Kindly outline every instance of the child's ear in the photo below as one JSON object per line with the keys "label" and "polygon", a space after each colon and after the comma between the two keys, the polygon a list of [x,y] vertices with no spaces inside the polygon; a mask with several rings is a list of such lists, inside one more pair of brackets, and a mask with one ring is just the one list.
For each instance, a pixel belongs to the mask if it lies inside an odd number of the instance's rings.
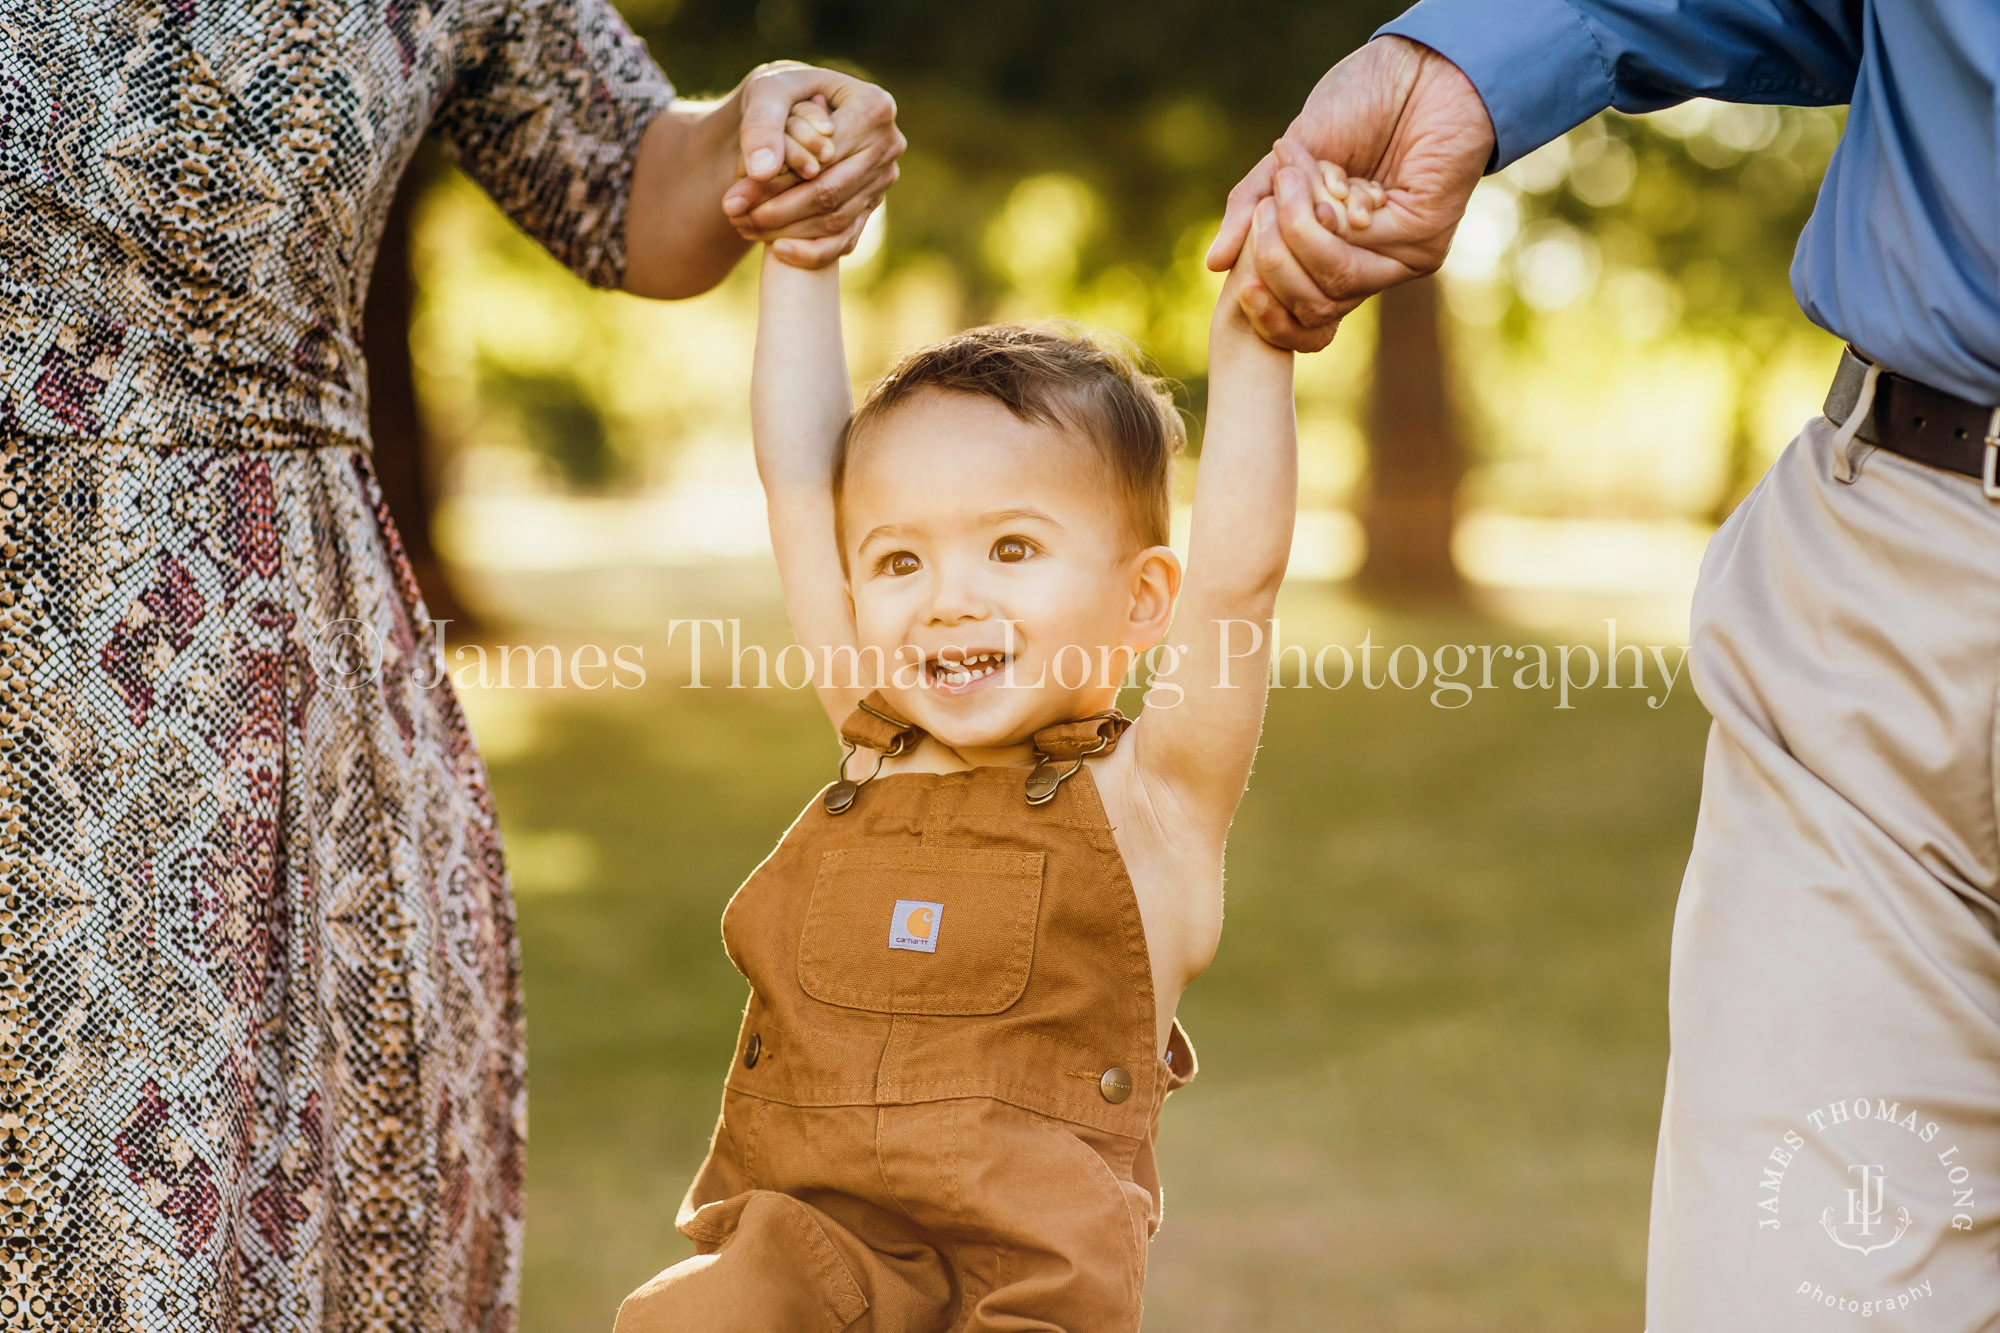
{"label": "child's ear", "polygon": [[1129,640],[1142,651],[1156,643],[1165,635],[1171,625],[1174,607],[1183,580],[1183,567],[1177,553],[1170,546],[1158,545],[1144,549],[1133,558],[1127,631]]}

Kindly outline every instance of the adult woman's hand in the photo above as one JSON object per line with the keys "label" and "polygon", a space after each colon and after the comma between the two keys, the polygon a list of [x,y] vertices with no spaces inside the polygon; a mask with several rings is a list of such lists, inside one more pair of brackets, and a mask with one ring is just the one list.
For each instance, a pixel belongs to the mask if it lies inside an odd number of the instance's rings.
{"label": "adult woman's hand", "polygon": [[1294,351],[1316,351],[1330,343],[1340,319],[1369,295],[1439,268],[1473,189],[1494,152],[1494,129],[1479,93],[1460,70],[1435,51],[1400,37],[1384,36],[1366,44],[1323,76],[1284,137],[1300,148],[1297,161],[1324,160],[1385,185],[1387,194],[1364,230],[1342,237],[1308,225],[1314,215],[1303,171],[1291,172],[1276,152],[1263,158],[1231,192],[1223,225],[1207,257],[1210,269],[1231,269],[1250,232],[1250,219],[1260,199],[1277,196],[1277,234],[1290,256],[1258,254],[1259,282],[1245,284],[1240,296],[1244,311],[1268,342]]}
{"label": "adult woman's hand", "polygon": [[[786,62],[759,67],[745,82],[741,141],[743,177],[724,196],[723,207],[745,239],[776,242],[779,257],[799,267],[819,267],[852,251],[869,216],[900,173],[897,161],[907,144],[896,124],[896,103],[882,88],[837,72]],[[822,95],[833,127],[833,162],[808,181],[785,168],[784,129],[794,105]]]}
{"label": "adult woman's hand", "polygon": [[[898,176],[897,160],[907,143],[895,124],[896,105],[886,91],[852,76],[791,61],[758,66],[724,101],[706,106],[678,103],[657,117],[642,138],[628,203],[626,291],[670,300],[708,290],[729,272],[750,242],[775,241],[781,258],[800,267],[820,267],[852,249],[868,216]],[[823,96],[834,126],[835,160],[809,181],[785,166],[784,127],[793,105]]]}

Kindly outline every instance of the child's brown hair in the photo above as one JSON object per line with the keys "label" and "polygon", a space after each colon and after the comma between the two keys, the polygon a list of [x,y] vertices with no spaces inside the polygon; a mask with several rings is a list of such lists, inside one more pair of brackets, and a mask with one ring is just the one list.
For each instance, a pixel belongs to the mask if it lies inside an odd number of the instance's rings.
{"label": "child's brown hair", "polygon": [[876,384],[851,417],[839,440],[832,482],[837,509],[853,441],[868,426],[925,389],[971,394],[1001,402],[1020,420],[1062,429],[1095,445],[1107,467],[1140,547],[1168,543],[1174,456],[1186,442],[1186,431],[1166,380],[1150,372],[1135,351],[1101,335],[1062,325],[997,324],[972,329],[907,354]]}

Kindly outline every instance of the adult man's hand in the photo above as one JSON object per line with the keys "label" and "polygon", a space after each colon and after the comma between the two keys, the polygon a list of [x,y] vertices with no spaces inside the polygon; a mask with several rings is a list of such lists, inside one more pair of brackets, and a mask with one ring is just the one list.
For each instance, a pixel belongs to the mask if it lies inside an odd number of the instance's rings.
{"label": "adult man's hand", "polygon": [[[896,103],[882,88],[836,71],[789,62],[777,62],[756,68],[742,85],[741,160],[744,176],[724,194],[723,208],[742,237],[758,241],[788,238],[780,256],[802,267],[816,267],[852,250],[866,219],[899,175],[897,160],[907,144],[896,125]],[[794,105],[822,95],[832,120],[837,159],[807,182],[786,168],[784,130]]]}
{"label": "adult man's hand", "polygon": [[1260,199],[1276,195],[1279,245],[1253,249],[1259,277],[1239,294],[1246,314],[1268,342],[1297,351],[1315,351],[1329,344],[1340,319],[1369,295],[1439,268],[1474,186],[1491,158],[1496,138],[1484,103],[1466,76],[1436,51],[1401,37],[1383,36],[1364,45],[1323,76],[1285,136],[1311,156],[1386,185],[1386,199],[1366,228],[1343,237],[1309,225],[1314,209],[1304,176],[1268,154],[1231,192],[1223,224],[1206,260],[1212,270],[1230,269],[1250,234],[1252,213]]}

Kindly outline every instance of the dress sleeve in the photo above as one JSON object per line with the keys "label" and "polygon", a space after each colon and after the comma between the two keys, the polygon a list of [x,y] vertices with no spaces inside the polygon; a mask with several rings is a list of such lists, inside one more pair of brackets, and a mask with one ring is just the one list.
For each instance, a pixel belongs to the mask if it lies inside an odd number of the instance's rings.
{"label": "dress sleeve", "polygon": [[618,287],[625,269],[625,220],[630,181],[639,140],[651,119],[674,99],[674,87],[609,0],[470,0],[459,42],[456,78],[433,123],[458,163],[513,220],[571,270],[595,287]]}
{"label": "dress sleeve", "polygon": [[1824,105],[1848,101],[1858,72],[1862,45],[1860,0],[1424,0],[1380,30],[1428,45],[1458,66],[1479,91],[1496,128],[1496,151],[1488,170],[1496,170],[1610,106],[1629,112],[1654,111],[1694,97],[1753,103]]}

